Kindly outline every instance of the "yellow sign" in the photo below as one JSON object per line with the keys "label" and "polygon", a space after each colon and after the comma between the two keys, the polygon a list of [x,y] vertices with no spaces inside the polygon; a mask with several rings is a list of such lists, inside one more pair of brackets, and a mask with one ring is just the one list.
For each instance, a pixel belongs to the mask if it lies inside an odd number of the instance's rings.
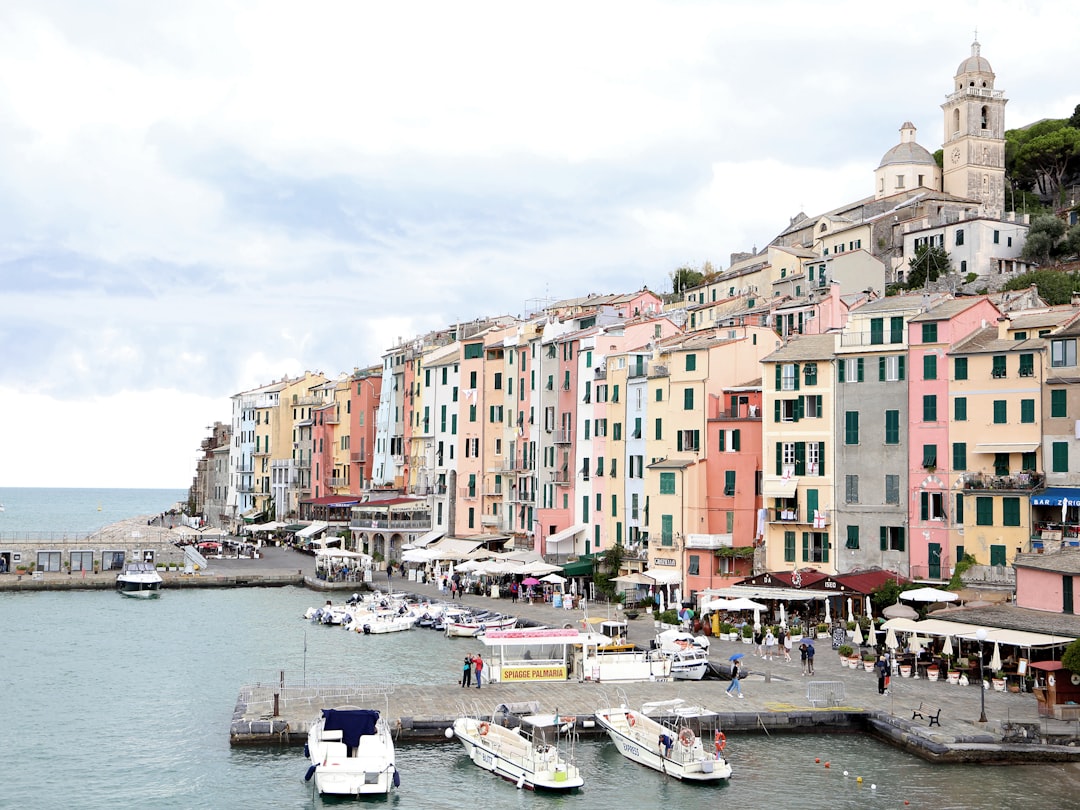
{"label": "yellow sign", "polygon": [[516,681],[548,681],[565,680],[567,676],[566,666],[556,666],[516,667],[504,667],[501,671],[501,681],[505,682]]}

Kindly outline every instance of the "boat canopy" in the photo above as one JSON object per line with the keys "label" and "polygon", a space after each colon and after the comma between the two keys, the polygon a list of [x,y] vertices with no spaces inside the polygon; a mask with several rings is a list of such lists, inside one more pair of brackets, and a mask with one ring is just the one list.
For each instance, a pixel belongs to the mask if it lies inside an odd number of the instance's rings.
{"label": "boat canopy", "polygon": [[373,735],[377,733],[376,726],[379,716],[379,711],[370,709],[324,709],[322,713],[325,719],[324,726],[324,731],[333,731],[337,730],[342,732],[342,742],[349,748],[358,748],[360,737]]}

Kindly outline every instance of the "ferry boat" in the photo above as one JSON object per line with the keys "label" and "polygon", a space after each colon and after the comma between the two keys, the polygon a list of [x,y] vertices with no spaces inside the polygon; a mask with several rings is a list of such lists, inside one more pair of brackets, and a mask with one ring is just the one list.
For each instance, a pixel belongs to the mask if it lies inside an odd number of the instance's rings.
{"label": "ferry boat", "polygon": [[130,562],[116,578],[116,590],[124,596],[136,598],[159,598],[163,580],[151,562]]}

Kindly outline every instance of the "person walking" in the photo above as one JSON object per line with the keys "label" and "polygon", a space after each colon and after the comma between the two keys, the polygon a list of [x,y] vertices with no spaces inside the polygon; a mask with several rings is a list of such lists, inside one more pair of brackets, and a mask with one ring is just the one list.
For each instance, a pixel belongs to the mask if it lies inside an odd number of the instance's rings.
{"label": "person walking", "polygon": [[814,675],[814,661],[815,649],[813,643],[807,643],[807,675]]}
{"label": "person walking", "polygon": [[878,689],[879,695],[883,695],[887,694],[887,682],[889,674],[889,665],[884,655],[880,655],[877,661],[874,665],[874,669],[877,675],[878,681]]}
{"label": "person walking", "polygon": [[753,643],[755,647],[755,655],[758,657],[764,657],[764,637],[762,629],[759,625],[755,625],[753,632]]}
{"label": "person walking", "polygon": [[478,653],[473,660],[473,664],[475,672],[476,689],[481,689],[481,678],[484,665],[481,654]]}
{"label": "person walking", "polygon": [[792,662],[791,654],[793,642],[792,641],[791,633],[789,632],[785,634],[782,643],[782,647],[786,662]]}
{"label": "person walking", "polygon": [[471,685],[472,660],[467,655],[464,659],[461,680],[461,686],[467,688]]}
{"label": "person walking", "polygon": [[801,643],[799,648],[802,667],[802,675],[804,676],[808,674],[808,644],[804,642]]}
{"label": "person walking", "polygon": [[732,662],[731,679],[731,683],[726,690],[726,694],[730,697],[734,697],[733,690],[741,700],[744,696],[742,693],[740,681],[741,674],[739,667],[739,663],[737,660]]}
{"label": "person walking", "polygon": [[775,657],[777,646],[777,639],[770,626],[765,635],[764,642],[765,656],[766,660],[773,660]]}

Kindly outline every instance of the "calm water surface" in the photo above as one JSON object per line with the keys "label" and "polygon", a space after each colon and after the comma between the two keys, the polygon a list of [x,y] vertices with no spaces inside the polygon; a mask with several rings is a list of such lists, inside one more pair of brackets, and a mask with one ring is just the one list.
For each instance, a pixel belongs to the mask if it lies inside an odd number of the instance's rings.
{"label": "calm water surface", "polygon": [[[432,683],[454,678],[460,654],[476,642],[448,639],[427,629],[383,636],[364,636],[312,625],[298,617],[321,597],[300,588],[168,591],[157,601],[128,600],[110,592],[0,594],[4,644],[0,683],[5,720],[0,742],[0,807],[311,808],[337,803],[313,798],[301,749],[230,749],[227,729],[241,684],[277,669],[329,680],[344,674],[369,680]],[[686,787],[626,761],[608,744],[593,740],[579,744],[578,758],[588,782],[577,795],[551,796],[521,792],[471,765],[457,744],[401,746],[398,754],[403,787],[383,802],[401,808],[499,807],[600,809],[722,806],[803,808],[910,807],[935,809],[1017,806],[1063,807],[1080,793],[1078,771],[1070,766],[1020,767],[932,766],[862,736],[732,736],[728,745],[736,777],[725,787]],[[830,770],[813,760],[830,760]]]}

